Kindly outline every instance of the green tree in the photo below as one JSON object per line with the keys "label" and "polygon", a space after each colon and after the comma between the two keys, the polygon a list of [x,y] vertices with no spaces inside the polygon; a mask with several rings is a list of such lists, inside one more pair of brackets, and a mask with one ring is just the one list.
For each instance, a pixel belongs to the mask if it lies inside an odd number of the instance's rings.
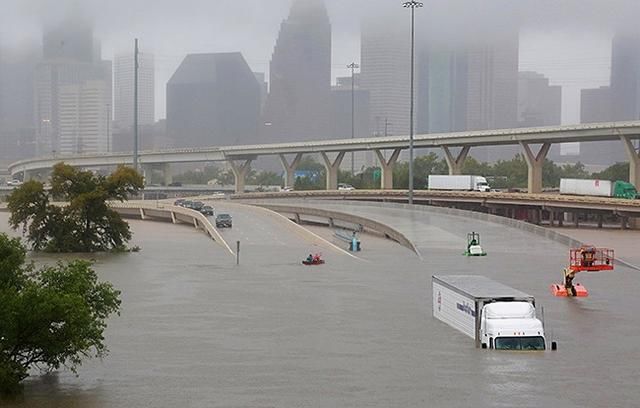
{"label": "green tree", "polygon": [[50,371],[65,367],[75,371],[85,357],[104,357],[108,351],[104,343],[104,333],[107,317],[118,312],[120,305],[120,292],[114,289],[111,284],[97,281],[97,276],[87,261],[74,261],[67,264],[60,263],[54,267],[47,267],[37,270],[25,261],[27,251],[17,239],[11,239],[4,234],[0,234],[0,394],[10,394],[20,391],[20,382],[27,377],[29,368],[37,367],[44,371]]}
{"label": "green tree", "polygon": [[593,178],[605,180],[616,181],[620,180],[621,181],[629,182],[629,163],[617,163],[600,172],[594,173],[592,175]]}
{"label": "green tree", "polygon": [[[112,174],[106,177],[87,171],[79,170],[59,162],[54,168],[51,179],[51,191],[45,191],[42,182],[30,181],[14,191],[9,197],[8,205],[11,215],[9,222],[12,228],[16,229],[22,226],[33,249],[54,252],[91,252],[111,250],[123,250],[126,242],[132,239],[128,224],[114,211],[108,205],[108,201],[125,201],[130,195],[135,194],[143,187],[143,178],[131,168],[120,167]],[[64,206],[52,204],[53,200],[67,202]]]}
{"label": "green tree", "polygon": [[298,171],[308,172],[311,175],[307,177],[296,177],[293,189],[302,191],[309,190],[322,190],[326,188],[326,173],[325,166],[314,159],[313,157],[305,156],[301,160],[297,168]]}

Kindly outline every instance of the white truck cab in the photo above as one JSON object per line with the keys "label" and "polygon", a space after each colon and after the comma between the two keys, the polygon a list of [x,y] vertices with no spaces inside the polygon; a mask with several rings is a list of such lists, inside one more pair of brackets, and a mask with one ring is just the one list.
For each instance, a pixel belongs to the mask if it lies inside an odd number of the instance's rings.
{"label": "white truck cab", "polygon": [[482,310],[480,332],[483,348],[502,350],[545,350],[544,328],[541,321],[536,318],[535,307],[530,302],[496,302],[485,305]]}

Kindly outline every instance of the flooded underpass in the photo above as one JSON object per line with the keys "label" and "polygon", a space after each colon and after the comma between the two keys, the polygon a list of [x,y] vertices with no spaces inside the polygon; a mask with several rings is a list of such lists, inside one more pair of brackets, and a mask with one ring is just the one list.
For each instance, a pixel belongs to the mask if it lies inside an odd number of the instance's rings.
{"label": "flooded underpass", "polygon": [[[241,241],[241,266],[228,252],[189,226],[133,221],[134,244],[144,248],[140,253],[97,257],[96,270],[123,292],[122,315],[110,320],[105,340],[112,353],[102,361],[88,361],[80,368],[78,377],[66,371],[46,376],[33,376],[26,381],[24,399],[7,406],[34,407],[171,407],[178,406],[201,407],[465,407],[630,407],[639,400],[640,358],[639,275],[633,270],[618,266],[616,271],[577,277],[592,293],[587,299],[561,299],[552,297],[547,286],[560,278],[569,249],[550,240],[496,224],[443,215],[380,210],[400,228],[411,228],[422,257],[391,241],[363,239],[363,252],[355,257],[323,245],[280,219],[251,209],[221,204],[215,209],[233,214],[234,228],[221,232],[231,245]],[[534,295],[545,310],[547,330],[559,344],[559,351],[531,353],[497,352],[475,349],[472,340],[431,317],[431,278],[433,274],[481,274]],[[462,257],[467,231],[480,230],[489,256],[477,259]],[[299,261],[312,251],[322,251],[328,264],[318,267],[303,267]],[[376,209],[344,208],[340,211],[357,211],[373,216]],[[7,215],[0,213],[0,230],[6,230]],[[56,260],[49,256],[37,256],[37,262]]]}

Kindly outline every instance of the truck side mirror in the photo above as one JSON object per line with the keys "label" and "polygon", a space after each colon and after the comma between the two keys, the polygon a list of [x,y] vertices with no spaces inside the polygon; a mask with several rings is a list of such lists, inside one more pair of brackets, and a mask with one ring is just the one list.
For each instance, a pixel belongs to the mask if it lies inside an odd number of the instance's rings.
{"label": "truck side mirror", "polygon": [[551,350],[556,351],[557,349],[557,342],[553,341],[551,343]]}
{"label": "truck side mirror", "polygon": [[487,344],[486,343],[482,343],[482,349],[487,349]]}

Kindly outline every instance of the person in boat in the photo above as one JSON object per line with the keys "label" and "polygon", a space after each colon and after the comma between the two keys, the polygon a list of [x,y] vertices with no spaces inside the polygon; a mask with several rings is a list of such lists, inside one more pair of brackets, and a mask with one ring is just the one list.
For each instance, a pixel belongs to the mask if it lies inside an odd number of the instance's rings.
{"label": "person in boat", "polygon": [[313,262],[314,258],[312,254],[308,254],[310,255],[306,258],[306,262],[311,263]]}
{"label": "person in boat", "polygon": [[313,262],[317,263],[321,261],[321,258],[319,254],[316,254],[313,258]]}

